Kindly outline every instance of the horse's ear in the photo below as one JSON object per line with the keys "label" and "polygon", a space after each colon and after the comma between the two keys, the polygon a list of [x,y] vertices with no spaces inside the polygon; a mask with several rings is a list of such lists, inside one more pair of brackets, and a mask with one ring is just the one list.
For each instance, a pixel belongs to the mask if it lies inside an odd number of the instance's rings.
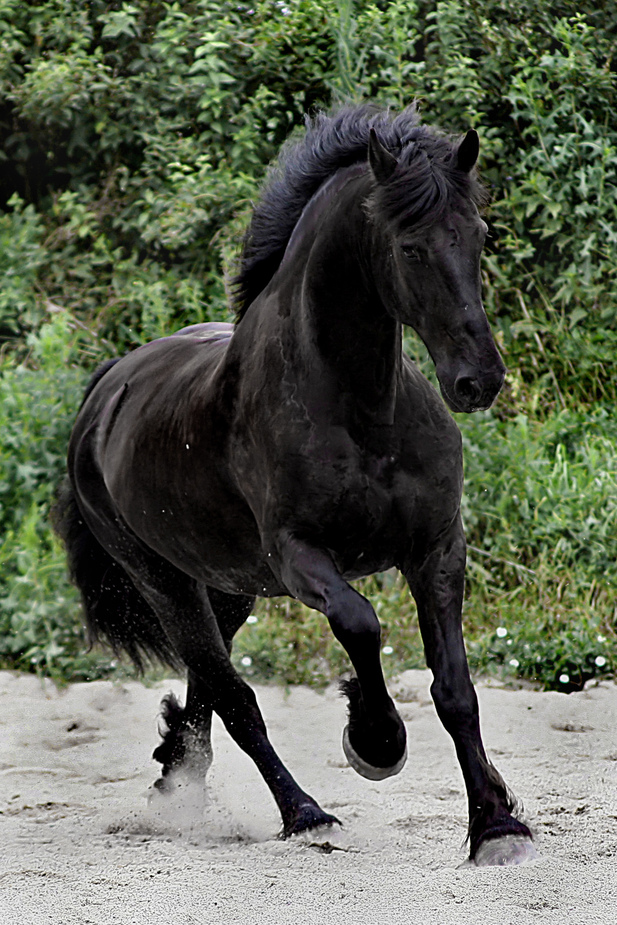
{"label": "horse's ear", "polygon": [[456,155],[457,165],[458,169],[466,173],[470,172],[477,162],[479,151],[479,137],[477,132],[473,128],[466,133],[458,148]]}
{"label": "horse's ear", "polygon": [[398,163],[396,157],[387,150],[381,143],[377,137],[375,130],[371,127],[368,150],[368,156],[370,167],[375,178],[378,183],[384,183],[391,177]]}

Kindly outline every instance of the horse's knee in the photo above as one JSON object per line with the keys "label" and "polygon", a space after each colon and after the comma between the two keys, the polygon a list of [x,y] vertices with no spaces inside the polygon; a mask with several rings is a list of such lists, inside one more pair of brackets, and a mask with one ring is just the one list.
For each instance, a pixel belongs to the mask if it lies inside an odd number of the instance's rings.
{"label": "horse's knee", "polygon": [[379,645],[381,630],[378,618],[369,602],[355,592],[352,599],[349,594],[343,595],[331,602],[327,615],[335,637],[346,647],[361,642],[367,645]]}

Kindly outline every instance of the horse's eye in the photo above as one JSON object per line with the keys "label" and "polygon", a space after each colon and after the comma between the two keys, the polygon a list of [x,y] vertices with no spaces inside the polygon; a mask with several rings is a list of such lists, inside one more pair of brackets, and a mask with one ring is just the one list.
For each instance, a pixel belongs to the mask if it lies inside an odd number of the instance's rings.
{"label": "horse's eye", "polygon": [[418,250],[413,245],[403,244],[402,247],[402,251],[406,258],[412,261],[420,261],[420,256]]}

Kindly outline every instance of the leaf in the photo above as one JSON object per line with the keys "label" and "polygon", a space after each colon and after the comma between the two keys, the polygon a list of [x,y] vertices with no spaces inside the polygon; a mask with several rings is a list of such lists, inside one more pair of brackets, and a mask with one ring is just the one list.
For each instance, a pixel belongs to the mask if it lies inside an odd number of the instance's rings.
{"label": "leaf", "polygon": [[578,323],[580,321],[587,317],[588,313],[585,309],[579,307],[574,309],[573,309],[569,316],[569,325],[570,329],[574,328]]}

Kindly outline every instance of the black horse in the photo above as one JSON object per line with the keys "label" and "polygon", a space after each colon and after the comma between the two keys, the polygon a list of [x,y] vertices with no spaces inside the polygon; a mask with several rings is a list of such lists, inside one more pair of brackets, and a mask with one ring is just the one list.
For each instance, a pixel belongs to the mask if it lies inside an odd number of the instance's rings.
{"label": "black horse", "polygon": [[486,227],[478,212],[484,196],[475,175],[479,139],[473,130],[457,143],[418,123],[413,107],[395,116],[365,105],[312,120],[302,141],[285,150],[252,216],[237,282],[237,324],[198,324],[144,346],[99,371],[90,385],[73,429],[68,458],[69,479],[58,503],[57,526],[67,546],[73,579],[81,590],[92,637],[102,636],[140,665],[146,655],[189,671],[186,706],[168,697],[162,706],[167,732],[153,756],[163,764],[159,790],[173,790],[175,771],[202,778],[211,762],[210,729],[213,709],[260,770],[280,809],[285,837],[335,820],[298,786],[273,749],[253,693],[229,661],[232,638],[251,611],[256,596],[289,595],[322,612],[350,658],[356,676],[345,685],[350,713],[342,744],[351,767],[375,781],[399,772],[406,759],[406,730],[387,691],[380,664],[380,625],[371,605],[347,582],[395,566],[404,573],[417,604],[436,708],[455,745],[468,793],[470,857],[478,863],[515,863],[534,854],[529,829],[514,817],[513,798],[486,756],[480,735],[477,700],[469,675],[461,628],[465,543],[460,514],[462,459],[460,433],[437,393],[402,351],[402,323],[415,328],[431,354],[445,402],[456,412],[489,408],[501,388],[505,371],[482,307],[479,263]]}

